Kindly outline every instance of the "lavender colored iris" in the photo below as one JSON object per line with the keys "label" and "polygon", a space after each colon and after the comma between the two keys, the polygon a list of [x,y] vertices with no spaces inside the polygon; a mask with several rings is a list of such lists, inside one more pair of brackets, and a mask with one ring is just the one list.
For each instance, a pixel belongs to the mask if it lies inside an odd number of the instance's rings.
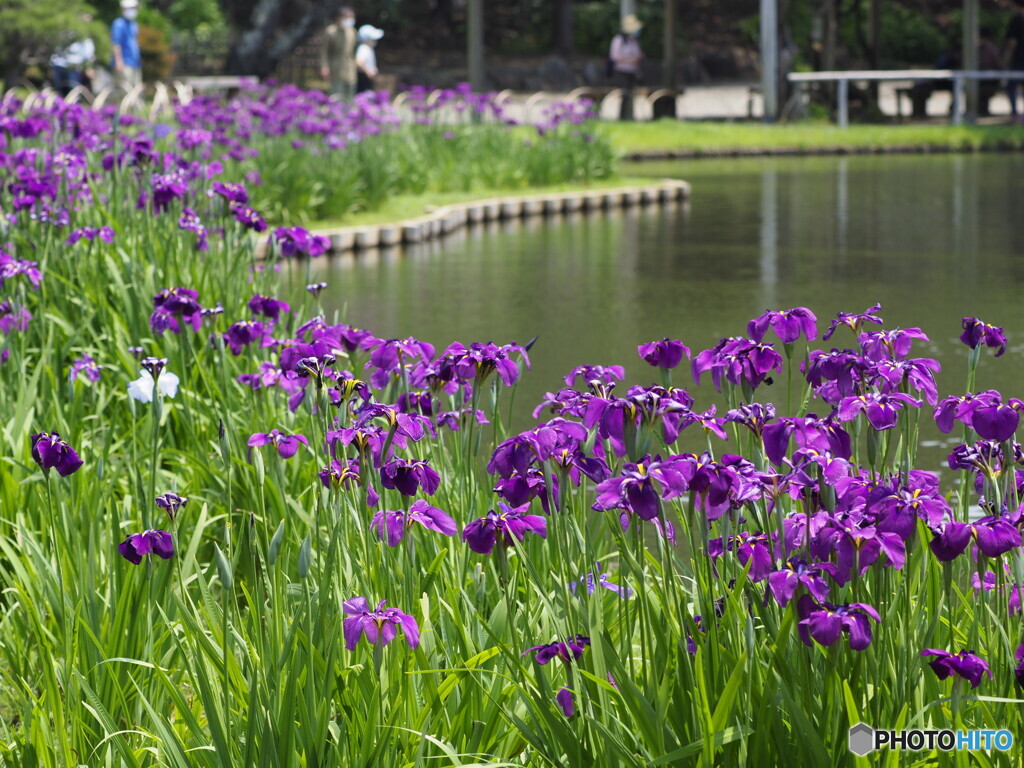
{"label": "lavender colored iris", "polygon": [[419,644],[419,629],[417,623],[413,617],[394,608],[385,608],[386,601],[381,601],[372,612],[366,598],[362,596],[358,596],[344,602],[342,607],[348,616],[343,620],[343,630],[346,648],[350,651],[355,650],[359,640],[363,635],[371,645],[387,646],[397,636],[398,628],[402,630],[411,648],[415,649]]}
{"label": "lavender colored iris", "polygon": [[103,242],[108,244],[112,243],[115,237],[115,232],[110,226],[104,226],[99,228],[91,227],[84,227],[73,230],[67,239],[65,244],[70,246],[75,244],[81,240],[85,240],[91,242],[98,238]]}
{"label": "lavender colored iris", "polygon": [[988,347],[996,350],[995,357],[1001,357],[1007,350],[1007,339],[1003,328],[987,324],[977,318],[963,317],[962,322],[963,332],[960,337],[961,341],[973,350],[983,343]]}
{"label": "lavender colored iris", "polygon": [[830,327],[822,336],[822,340],[826,341],[830,339],[837,329],[841,326],[847,327],[857,335],[865,323],[870,322],[881,326],[883,320],[876,315],[881,309],[881,305],[877,303],[875,305],[867,309],[862,313],[845,313],[841,312],[837,314],[837,319],[832,321]]}
{"label": "lavender colored iris", "polygon": [[798,632],[805,645],[812,646],[812,639],[822,645],[831,646],[844,634],[848,634],[851,651],[863,651],[871,644],[872,636],[869,618],[877,623],[881,621],[879,614],[872,606],[862,603],[835,605],[828,603],[818,604],[807,594],[800,596],[797,605],[797,612],[800,617],[798,624]]}
{"label": "lavender colored iris", "polygon": [[785,562],[782,568],[768,575],[769,590],[780,606],[785,606],[794,597],[798,588],[802,585],[811,597],[819,603],[825,603],[828,597],[829,588],[823,576],[827,574],[835,580],[836,566],[830,563],[808,564],[800,559],[790,559]]}
{"label": "lavender colored iris", "polygon": [[247,444],[251,448],[271,444],[276,448],[281,458],[287,459],[293,457],[298,450],[300,444],[308,446],[308,439],[301,434],[289,435],[274,428],[270,433],[256,433],[250,437]]}
{"label": "lavender colored iris", "polygon": [[[609,581],[607,573],[600,573],[596,577],[592,571],[580,579],[588,595],[592,595],[600,587],[609,590],[621,598],[627,599],[633,596],[633,589],[626,587],[621,587]],[[570,590],[575,594],[580,586],[580,582],[574,581],[569,583]],[[599,570],[600,568],[600,563],[596,563]]]}
{"label": "lavender colored iris", "polygon": [[320,282],[316,283],[313,283],[306,286],[306,290],[315,297],[320,295],[319,294],[329,285],[325,282]]}
{"label": "lavender colored iris", "polygon": [[689,360],[691,352],[681,341],[666,338],[659,341],[655,341],[644,344],[638,346],[637,350],[640,357],[651,366],[669,370],[673,369],[679,365],[684,355]]}
{"label": "lavender colored iris", "polygon": [[101,377],[101,372],[100,367],[90,355],[84,354],[81,358],[73,362],[69,374],[69,380],[73,382],[77,380],[80,375],[89,381],[95,383],[99,381]]}
{"label": "lavender colored iris", "polygon": [[542,516],[526,514],[529,504],[513,508],[503,502],[499,502],[499,511],[490,510],[486,515],[466,525],[461,536],[473,552],[487,555],[491,554],[496,542],[504,546],[511,546],[523,540],[529,531],[546,538],[547,531],[546,521]]}
{"label": "lavender colored iris", "polygon": [[118,550],[123,557],[136,565],[140,564],[144,556],[154,554],[166,560],[171,558],[174,553],[172,534],[161,530],[148,530],[141,533],[128,535],[124,541],[117,546]]}
{"label": "lavender colored iris", "polygon": [[24,276],[29,282],[33,289],[39,289],[43,277],[36,262],[18,259],[7,253],[0,251],[0,289],[4,288],[5,282],[19,276]]}
{"label": "lavender colored iris", "polygon": [[941,681],[949,677],[955,675],[970,681],[972,688],[977,688],[980,684],[982,677],[987,674],[990,680],[994,678],[987,663],[971,650],[963,650],[955,655],[940,649],[926,649],[920,652],[921,657],[934,656],[928,663]]}
{"label": "lavender colored iris", "polygon": [[401,510],[394,511],[390,510],[378,511],[372,519],[371,526],[376,532],[379,539],[386,542],[391,547],[397,546],[414,523],[418,523],[427,529],[449,536],[455,535],[457,527],[453,519],[440,509],[429,505],[424,500],[416,500],[407,511]]}
{"label": "lavender colored iris", "polygon": [[31,451],[33,460],[48,474],[50,469],[55,469],[63,477],[69,476],[78,470],[84,463],[73,448],[68,443],[61,439],[59,433],[55,432],[51,433],[43,432],[31,435],[32,443]]}
{"label": "lavender colored iris", "polygon": [[213,183],[212,192],[222,197],[229,203],[234,203],[243,204],[248,203],[249,197],[244,185],[236,183],[227,183],[217,181]]}

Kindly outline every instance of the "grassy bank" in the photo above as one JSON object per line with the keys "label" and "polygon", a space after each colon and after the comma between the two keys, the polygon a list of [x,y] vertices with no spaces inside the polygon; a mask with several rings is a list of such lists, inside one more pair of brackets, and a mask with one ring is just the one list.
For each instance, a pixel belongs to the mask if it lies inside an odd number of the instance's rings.
{"label": "grassy bank", "polygon": [[975,151],[981,149],[1024,149],[1024,127],[1011,125],[978,126],[926,125],[856,125],[843,129],[830,124],[810,123],[779,125],[702,123],[662,120],[649,123],[610,123],[604,129],[619,153],[626,155],[667,152],[687,154],[718,154],[734,151],[742,152],[791,150],[804,151],[822,151],[830,149],[921,148]]}
{"label": "grassy bank", "polygon": [[631,175],[595,180],[588,183],[548,185],[525,188],[504,186],[491,189],[477,189],[473,191],[399,195],[392,198],[379,210],[357,212],[343,218],[334,218],[317,222],[317,228],[326,229],[343,226],[364,226],[386,224],[420,217],[439,207],[493,198],[553,194],[583,190],[599,190],[649,184],[652,179]]}

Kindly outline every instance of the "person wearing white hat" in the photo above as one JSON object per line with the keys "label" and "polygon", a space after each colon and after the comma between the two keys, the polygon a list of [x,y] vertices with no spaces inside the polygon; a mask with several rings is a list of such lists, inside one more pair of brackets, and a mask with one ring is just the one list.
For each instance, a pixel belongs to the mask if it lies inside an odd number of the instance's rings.
{"label": "person wearing white hat", "polygon": [[358,38],[360,42],[356,52],[357,80],[357,93],[374,90],[374,80],[378,73],[375,49],[376,44],[384,35],[383,31],[369,24],[365,24],[358,28]]}
{"label": "person wearing white hat", "polygon": [[121,0],[121,16],[114,20],[111,28],[112,64],[116,84],[127,91],[141,82],[141,54],[138,41],[138,25],[136,21],[139,5],[138,0]]}
{"label": "person wearing white hat", "polygon": [[610,49],[609,58],[613,72],[624,90],[620,111],[620,120],[632,120],[634,92],[643,59],[643,53],[636,36],[643,27],[635,15],[631,14],[622,19],[621,32],[613,38]]}

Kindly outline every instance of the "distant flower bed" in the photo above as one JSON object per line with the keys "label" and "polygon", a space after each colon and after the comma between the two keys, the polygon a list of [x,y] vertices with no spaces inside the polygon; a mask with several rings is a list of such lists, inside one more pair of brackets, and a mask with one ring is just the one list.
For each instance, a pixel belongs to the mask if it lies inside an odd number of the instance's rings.
{"label": "distant flower bed", "polygon": [[[395,126],[386,108],[370,98],[345,110],[317,96],[284,90],[259,92],[229,104],[197,103],[179,113],[184,127],[152,126],[71,106],[24,115],[8,103],[0,120],[0,557],[1,755],[23,765],[50,749],[54,764],[214,766],[472,764],[529,765],[846,765],[849,728],[1021,730],[1024,462],[1016,437],[1024,401],[977,385],[980,356],[1011,354],[1003,328],[972,317],[960,322],[968,370],[964,392],[939,393],[936,361],[914,353],[927,336],[922,328],[884,329],[880,306],[838,315],[825,330],[804,307],[765,312],[739,334],[695,354],[679,339],[636,339],[649,384],[626,387],[622,360],[577,367],[537,407],[533,427],[510,431],[511,405],[534,343],[453,342],[442,350],[418,338],[380,338],[354,318],[326,318],[319,302],[325,283],[294,286],[278,274],[280,262],[323,255],[326,243],[292,220],[268,225],[268,188],[241,174],[258,168],[263,182],[288,173],[290,162],[342,166],[416,146],[452,163],[443,179],[462,173],[457,142],[493,141],[491,166],[522,139],[500,127]],[[917,466],[921,427],[928,419],[960,441],[947,457],[953,483]],[[537,138],[589,145],[570,119]],[[698,401],[708,380],[728,404],[721,412]],[[360,168],[405,170],[382,157]],[[269,240],[267,261],[254,260],[255,244]]]}

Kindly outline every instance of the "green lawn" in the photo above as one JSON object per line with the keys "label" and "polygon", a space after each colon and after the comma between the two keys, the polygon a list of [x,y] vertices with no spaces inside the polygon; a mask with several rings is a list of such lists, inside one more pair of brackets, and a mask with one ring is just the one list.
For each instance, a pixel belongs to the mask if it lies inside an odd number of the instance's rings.
{"label": "green lawn", "polygon": [[834,148],[914,147],[922,146],[969,150],[981,148],[1011,147],[1019,149],[1024,147],[1024,127],[1016,125],[972,126],[931,125],[855,125],[842,129],[831,124],[809,123],[778,125],[693,122],[668,120],[645,123],[609,123],[603,127],[617,149],[624,155],[670,151],[717,152],[733,149],[748,150],[771,150],[784,149],[807,150]]}

